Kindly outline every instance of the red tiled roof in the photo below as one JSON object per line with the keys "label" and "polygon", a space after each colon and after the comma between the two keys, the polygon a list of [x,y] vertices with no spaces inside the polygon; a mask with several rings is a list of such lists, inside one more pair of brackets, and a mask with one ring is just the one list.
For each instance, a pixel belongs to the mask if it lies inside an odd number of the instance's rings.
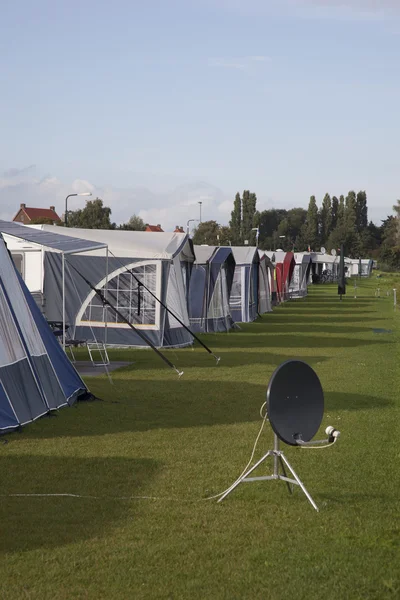
{"label": "red tiled roof", "polygon": [[51,209],[41,208],[22,207],[18,212],[19,213],[21,209],[28,216],[30,220],[41,218],[46,218],[50,219],[54,221],[59,221],[60,218],[55,211]]}
{"label": "red tiled roof", "polygon": [[25,207],[25,209],[23,209],[30,219],[45,218],[47,218],[55,220],[60,220],[60,218],[54,210],[42,208],[35,208]]}
{"label": "red tiled roof", "polygon": [[163,232],[163,229],[159,226],[161,225],[146,225],[146,227],[145,231],[150,232]]}

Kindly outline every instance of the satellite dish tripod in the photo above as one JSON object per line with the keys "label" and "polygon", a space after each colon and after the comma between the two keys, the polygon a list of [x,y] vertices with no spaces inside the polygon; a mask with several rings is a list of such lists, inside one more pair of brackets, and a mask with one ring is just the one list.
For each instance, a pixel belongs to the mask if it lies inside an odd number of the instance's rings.
{"label": "satellite dish tripod", "polygon": [[[319,510],[316,504],[302,482],[285,456],[282,450],[280,450],[278,436],[274,433],[274,448],[270,450],[241,476],[221,497],[218,501],[219,503],[232,492],[241,483],[257,481],[280,480],[286,482],[289,491],[292,495],[294,485],[298,485],[301,489],[317,513]],[[261,464],[271,456],[273,459],[273,475],[249,477],[253,471],[257,469]],[[286,467],[293,476],[293,479],[287,476]]]}
{"label": "satellite dish tripod", "polygon": [[[280,441],[292,446],[309,447],[315,447],[323,444],[327,446],[334,444],[341,433],[331,426],[326,428],[325,433],[329,436],[326,440],[311,441],[321,425],[324,408],[324,400],[322,387],[317,375],[308,364],[297,360],[288,360],[280,365],[274,372],[268,385],[266,402],[268,418],[274,433],[274,448],[270,450],[232,484],[221,496],[217,502],[221,502],[241,483],[256,481],[277,480],[285,481],[291,494],[295,485],[299,486],[314,509],[318,512],[318,507],[279,446]],[[273,459],[273,473],[269,475],[251,477],[251,473],[270,457]]]}

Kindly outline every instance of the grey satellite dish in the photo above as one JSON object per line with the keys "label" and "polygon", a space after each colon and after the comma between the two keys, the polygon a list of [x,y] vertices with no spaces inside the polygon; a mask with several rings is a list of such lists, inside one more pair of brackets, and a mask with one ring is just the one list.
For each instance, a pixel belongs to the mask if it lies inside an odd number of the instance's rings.
{"label": "grey satellite dish", "polygon": [[335,250],[334,247],[331,251],[331,255],[335,257],[337,254],[336,248]]}
{"label": "grey satellite dish", "polygon": [[[324,411],[324,396],[321,384],[316,373],[307,363],[297,360],[288,360],[279,366],[274,372],[268,385],[266,402],[268,419],[274,432],[274,448],[270,450],[226,490],[217,502],[221,501],[242,482],[246,482],[266,480],[281,480],[286,482],[292,494],[294,484],[299,486],[315,510],[319,511],[317,506],[284,454],[279,448],[279,440],[289,445],[302,447],[334,444],[341,433],[331,426],[326,428],[327,440],[311,441],[321,425]],[[265,476],[249,477],[253,471],[263,463],[270,456],[273,460],[273,474]]]}
{"label": "grey satellite dish", "polygon": [[322,421],[324,409],[324,395],[319,379],[314,370],[307,364],[301,361],[290,360],[284,363],[275,371],[270,380],[267,392],[267,412],[272,429],[281,441],[287,444],[297,446],[299,438],[306,442],[310,441],[318,431]]}
{"label": "grey satellite dish", "polygon": [[326,249],[325,247],[321,247],[321,251],[320,249],[321,254],[326,254]]}

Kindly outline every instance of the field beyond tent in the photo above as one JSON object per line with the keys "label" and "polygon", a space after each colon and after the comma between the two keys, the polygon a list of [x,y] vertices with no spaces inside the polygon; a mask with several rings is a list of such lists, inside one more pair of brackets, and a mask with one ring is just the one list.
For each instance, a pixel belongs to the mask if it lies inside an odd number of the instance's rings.
{"label": "field beyond tent", "polygon": [[[312,286],[308,298],[289,302],[236,332],[208,335],[204,339],[221,358],[220,366],[200,348],[166,352],[168,356],[184,374],[180,380],[150,350],[112,351],[114,360],[132,360],[133,364],[112,374],[114,386],[103,376],[86,380],[92,391],[102,399],[61,410],[55,417],[42,419],[0,441],[1,523],[0,599],[70,600],[87,599],[252,599],[380,599],[400,597],[400,520],[399,431],[400,425],[399,312],[394,312],[392,297],[375,298],[376,278],[360,281],[355,300],[352,282],[342,303],[338,300],[336,286]],[[334,448],[315,450],[284,447],[285,453],[319,507],[317,514],[297,487],[291,497],[282,481],[243,484],[222,503],[205,499],[228,488],[245,467],[261,424],[259,412],[272,371],[287,358],[302,358],[316,370],[325,391],[325,414],[318,440],[328,424],[343,432]],[[260,439],[257,457],[273,446],[273,434],[267,425]],[[39,494],[70,494],[82,496],[45,497]]]}

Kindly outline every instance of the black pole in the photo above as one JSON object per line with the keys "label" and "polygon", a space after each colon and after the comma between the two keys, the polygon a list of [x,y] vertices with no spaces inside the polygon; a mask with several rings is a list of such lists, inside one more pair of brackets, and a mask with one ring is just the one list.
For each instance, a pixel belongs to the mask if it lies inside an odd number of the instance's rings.
{"label": "black pole", "polygon": [[64,222],[64,226],[67,227],[68,220],[68,216],[67,203],[69,197],[73,197],[78,195],[77,193],[73,193],[68,195],[65,200],[65,205]]}
{"label": "black pole", "polygon": [[70,263],[69,264],[86,283],[100,298],[104,306],[108,306],[144,341],[148,346],[152,348],[161,359],[180,376],[184,373],[181,372],[161,353],[143,333],[134,327],[132,323],[113,306],[105,297],[100,290],[97,289],[92,285],[90,281],[83,276],[76,267]]}
{"label": "black pole", "polygon": [[[183,322],[180,318],[165,305],[145,284],[138,279],[131,269],[127,268],[126,270],[131,274],[138,284],[146,289],[155,300],[173,317],[181,324],[196,341],[198,341],[201,346],[216,359],[217,363],[220,361],[220,357],[217,357],[206,344],[199,339]],[[112,255],[120,264],[122,266],[126,268],[120,260],[110,251],[109,251]]]}

